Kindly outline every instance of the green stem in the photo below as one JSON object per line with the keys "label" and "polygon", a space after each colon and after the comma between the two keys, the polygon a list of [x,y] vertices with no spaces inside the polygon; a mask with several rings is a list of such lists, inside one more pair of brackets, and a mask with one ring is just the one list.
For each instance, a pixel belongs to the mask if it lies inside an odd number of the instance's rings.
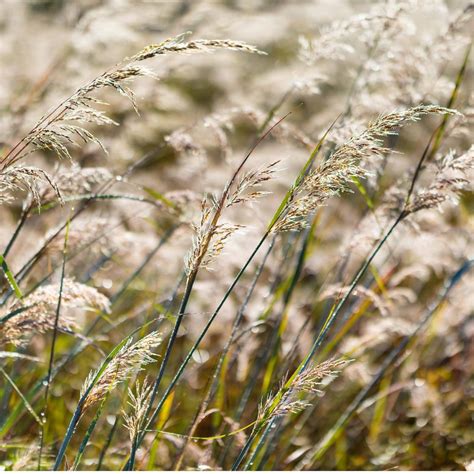
{"label": "green stem", "polygon": [[73,466],[73,470],[76,471],[79,466],[81,460],[88,442],[92,434],[101,415],[103,408],[108,397],[108,393],[107,396],[102,400],[100,405],[92,421],[89,426],[87,431],[82,441],[77,454],[75,458]]}
{"label": "green stem", "polygon": [[[185,290],[178,313],[178,315],[167,345],[164,357],[163,358],[158,375],[155,381],[146,414],[145,415],[145,420],[149,415],[153,402],[156,397],[158,390],[160,384],[167,366],[171,353],[173,347],[178,334],[192,290],[197,274],[197,269],[188,277]],[[133,470],[136,449],[139,447],[145,435],[145,431],[138,439],[133,441],[129,461],[128,459],[125,470]],[[150,422],[145,427],[149,427],[155,415],[152,415]]]}
{"label": "green stem", "polygon": [[[332,324],[351,295],[353,291],[369,266],[387,240],[406,215],[403,210],[398,217],[388,230],[362,265],[353,280],[348,290],[328,317],[323,328],[314,342],[308,354],[297,369],[292,375],[286,384],[284,388],[289,387],[294,379],[305,370],[332,326]],[[267,426],[256,448],[252,454],[252,460],[256,457],[266,438],[270,432],[277,418],[276,416],[271,416],[267,422]],[[233,470],[237,469],[250,447],[249,441],[247,443],[234,464]],[[290,392],[287,390],[286,395]]]}
{"label": "green stem", "polygon": [[353,400],[331,429],[325,436],[306,457],[307,461],[302,461],[298,467],[298,470],[308,468],[308,463],[318,460],[329,448],[337,437],[340,431],[351,418],[371,390],[375,387],[395,361],[399,359],[402,353],[408,345],[417,335],[428,322],[435,312],[446,299],[448,295],[461,279],[464,274],[467,273],[474,264],[474,260],[467,260],[461,266],[446,282],[440,294],[437,299],[427,310],[425,315],[414,329],[412,333],[404,337],[400,344],[392,350],[382,363],[380,369],[374,376],[368,385],[363,388]]}
{"label": "green stem", "polygon": [[[44,416],[47,417],[50,386],[51,382],[57,336],[58,332],[58,327],[62,301],[64,284],[67,249],[69,230],[69,219],[67,220],[66,232],[64,240],[62,264],[60,282],[58,300],[55,317],[52,340],[46,382],[44,405]],[[38,461],[38,470],[41,470],[41,462],[43,450],[44,436],[44,432],[41,440]]]}
{"label": "green stem", "polygon": [[[236,276],[216,309],[207,322],[199,336],[192,347],[168,386],[165,391],[161,399],[146,425],[142,435],[140,436],[138,444],[141,444],[148,428],[151,426],[161,410],[165,402],[179,380],[184,371],[185,368],[191,359],[193,354],[198,347],[229,296],[232,292],[249,265],[268,237],[270,233],[267,231],[262,238],[244,265]],[[128,469],[128,462],[126,466]]]}

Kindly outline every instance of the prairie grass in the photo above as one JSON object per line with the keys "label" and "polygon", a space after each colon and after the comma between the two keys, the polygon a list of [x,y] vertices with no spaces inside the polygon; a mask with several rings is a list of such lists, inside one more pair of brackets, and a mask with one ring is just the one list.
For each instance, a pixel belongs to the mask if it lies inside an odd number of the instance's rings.
{"label": "prairie grass", "polygon": [[472,42],[474,4],[460,0],[353,2],[273,2],[192,2],[8,0],[0,5],[0,60],[5,72],[0,80],[0,466],[6,470],[276,470],[471,469],[473,461],[473,192],[474,146]]}

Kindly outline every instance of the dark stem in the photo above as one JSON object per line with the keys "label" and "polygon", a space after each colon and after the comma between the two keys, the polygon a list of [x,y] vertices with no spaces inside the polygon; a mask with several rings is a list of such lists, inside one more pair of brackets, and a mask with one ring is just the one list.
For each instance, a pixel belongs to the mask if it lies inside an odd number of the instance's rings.
{"label": "dark stem", "polygon": [[[58,327],[63,293],[66,261],[68,235],[66,230],[66,235],[64,240],[62,264],[60,282],[58,300],[55,316],[52,340],[46,382],[44,404],[44,419],[47,419],[48,411],[48,405],[50,386],[51,383],[54,360],[55,349],[58,331]],[[41,470],[41,462],[43,449],[44,435],[41,438],[41,442],[38,461],[38,470]],[[69,219],[67,228],[69,230]]]}

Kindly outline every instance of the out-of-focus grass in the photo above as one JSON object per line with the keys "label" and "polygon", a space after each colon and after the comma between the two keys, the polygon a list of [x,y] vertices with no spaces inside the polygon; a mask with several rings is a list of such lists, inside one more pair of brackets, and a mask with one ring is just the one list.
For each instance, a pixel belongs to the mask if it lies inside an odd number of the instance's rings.
{"label": "out-of-focus grass", "polygon": [[[473,8],[468,2],[304,2],[111,2],[46,0],[2,5],[1,83],[0,252],[3,278],[0,299],[0,460],[5,469],[37,468],[118,469],[463,469],[472,461],[472,221],[472,63],[470,49]],[[139,76],[132,85],[125,76],[96,94],[102,102],[66,103],[65,111],[82,112],[80,125],[103,141],[107,155],[92,141],[72,146],[63,135],[41,135],[66,144],[79,176],[60,181],[72,163],[56,160],[54,140],[34,149],[30,128],[79,87],[148,44],[156,44],[190,29],[194,34],[168,43],[167,54],[156,53],[146,64],[160,80]],[[175,50],[200,38],[228,38],[253,44],[268,55],[253,54],[250,46],[207,43],[200,54],[174,54]],[[110,301],[110,308],[62,291],[66,277],[96,289]],[[387,123],[395,110],[407,118],[422,103],[430,113],[413,125],[400,119]],[[119,123],[103,127],[91,119],[90,105]],[[359,137],[383,116],[390,132]],[[60,285],[45,303],[33,298],[51,282]],[[132,89],[141,115],[136,114],[120,87]],[[162,344],[138,345],[154,331],[161,333]],[[52,127],[76,124],[74,116],[65,123],[53,113]],[[57,181],[64,206],[50,187]],[[13,158],[17,167],[31,167],[21,175],[9,162]],[[140,396],[145,378],[152,388]],[[457,115],[429,105],[457,109]]]}

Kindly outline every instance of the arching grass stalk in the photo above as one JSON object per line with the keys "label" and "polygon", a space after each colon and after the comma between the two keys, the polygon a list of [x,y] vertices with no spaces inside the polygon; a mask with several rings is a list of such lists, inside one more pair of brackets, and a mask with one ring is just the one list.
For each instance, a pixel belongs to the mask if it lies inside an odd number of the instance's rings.
{"label": "arching grass stalk", "polygon": [[[322,343],[340,312],[364,274],[372,262],[393,232],[408,214],[404,207],[400,214],[392,224],[359,269],[347,291],[330,313],[323,327],[307,355],[282,389],[280,390],[279,399],[284,399],[290,391],[292,383],[298,375],[305,371],[316,352]],[[233,465],[232,470],[237,470],[259,434],[264,430],[250,458],[247,462],[244,469],[246,469],[254,463],[257,456],[271,430],[277,428],[277,424],[282,418],[281,414],[278,416],[273,416],[268,420],[263,420],[260,424],[256,426],[253,434],[247,441]],[[409,191],[406,202],[405,207],[408,205],[409,199],[414,187],[413,183]],[[424,161],[427,152],[430,146],[428,146],[420,161]],[[415,172],[413,182],[418,178],[418,172]]]}
{"label": "arching grass stalk", "polygon": [[[435,129],[428,142],[417,165],[408,190],[403,207],[398,216],[377,244],[369,256],[363,263],[357,272],[345,294],[330,312],[318,336],[315,340],[309,352],[285,384],[279,391],[273,403],[274,406],[286,398],[291,391],[292,384],[298,375],[305,371],[328,333],[340,312],[370,265],[390,236],[398,226],[407,216],[421,208],[411,208],[410,203],[417,182],[426,160],[433,157],[440,144],[445,131],[449,116],[454,112],[450,109],[444,109],[443,119],[440,125]],[[257,445],[248,462],[247,466],[254,462],[267,437],[272,429],[276,428],[282,417],[283,416],[271,416],[268,420],[264,420],[256,426],[252,434],[247,441],[233,465],[232,470],[237,470],[259,434],[265,429]],[[467,50],[448,103],[453,106],[465,74],[467,61],[471,50],[471,44]]]}
{"label": "arching grass stalk", "polygon": [[[295,191],[301,183],[309,171],[320,150],[324,143],[327,136],[332,129],[338,119],[335,120],[326,131],[312,152],[310,156],[301,170],[294,183],[287,192],[285,196],[274,215],[266,231],[257,245],[245,263],[236,276],[216,309],[204,327],[198,338],[192,347],[167,388],[153,413],[146,423],[138,440],[135,444],[138,448],[145,437],[146,431],[153,423],[171,392],[183,373],[186,366],[191,359],[193,354],[206,334],[221,309],[255,256],[271,233],[277,222],[286,213],[289,203],[294,195]],[[128,460],[124,466],[124,470],[131,470]],[[279,122],[272,127],[273,129]]]}
{"label": "arching grass stalk", "polygon": [[32,130],[10,149],[0,160],[0,172],[24,157],[23,151],[32,144],[41,149],[53,150],[59,157],[71,158],[65,143],[74,143],[70,135],[77,134],[86,141],[94,141],[100,145],[100,141],[85,129],[69,128],[69,133],[58,134],[51,127],[66,121],[92,122],[98,125],[115,124],[110,118],[91,106],[96,100],[93,94],[106,87],[110,87],[129,99],[136,112],[137,106],[133,93],[125,84],[137,78],[146,76],[156,78],[155,74],[143,67],[138,63],[166,54],[176,54],[186,52],[206,52],[222,49],[261,54],[266,54],[252,46],[242,42],[227,40],[198,40],[183,42],[184,36],[180,35],[174,38],[170,38],[159,44],[149,45],[136,54],[121,61],[76,90],[72,94],[39,120]]}
{"label": "arching grass stalk", "polygon": [[[209,226],[209,230],[205,235],[195,259],[192,262],[185,285],[185,289],[175,323],[166,348],[160,367],[158,375],[154,383],[149,403],[144,419],[145,421],[150,413],[165,371],[185,313],[189,299],[201,265],[206,255],[219,220],[224,209],[232,186],[243,168],[255,150],[290,113],[280,119],[263,134],[255,142],[237,168],[228,182],[221,195],[217,204]],[[135,452],[143,440],[144,434],[140,438],[137,442],[132,442],[132,446],[130,457],[125,466],[125,470],[133,470],[133,464],[131,461],[135,456]]]}
{"label": "arching grass stalk", "polygon": [[268,247],[256,271],[252,281],[241,305],[235,316],[231,332],[222,351],[217,364],[213,373],[209,387],[200,406],[181,448],[180,453],[174,466],[174,470],[180,470],[186,447],[189,441],[194,435],[195,431],[201,420],[203,415],[207,410],[218,389],[220,379],[219,377],[230,348],[235,341],[236,335],[245,311],[256,286],[258,280],[266,264],[266,262],[273,248],[277,236],[275,234]]}

